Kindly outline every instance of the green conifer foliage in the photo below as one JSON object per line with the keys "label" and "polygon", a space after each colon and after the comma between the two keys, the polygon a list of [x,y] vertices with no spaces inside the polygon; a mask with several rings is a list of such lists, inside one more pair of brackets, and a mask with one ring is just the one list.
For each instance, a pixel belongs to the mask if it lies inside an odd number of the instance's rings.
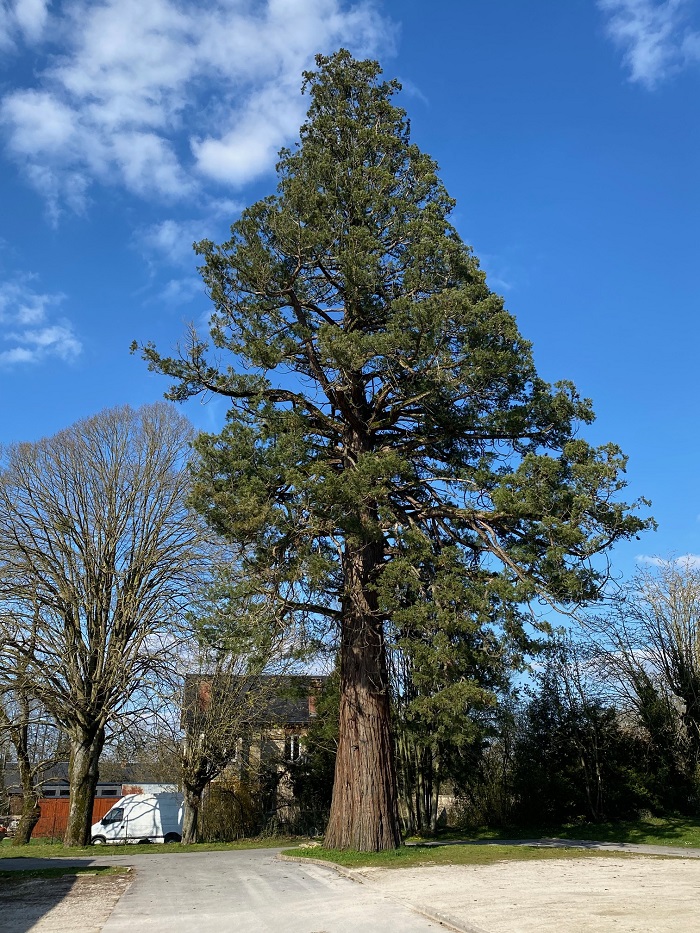
{"label": "green conifer foliage", "polygon": [[399,558],[410,574],[411,554],[451,546],[480,589],[477,601],[518,603],[542,592],[562,601],[594,599],[602,578],[590,559],[649,524],[617,499],[626,460],[614,444],[595,449],[577,437],[578,425],[592,422],[592,409],[570,383],[546,384],[536,374],[530,349],[500,297],[490,291],[477,260],[448,221],[453,204],[439,179],[435,162],[411,142],[407,114],[392,101],[400,85],[383,81],[377,62],[355,60],[344,49],[329,57],[318,56],[316,70],[303,78],[311,103],[297,147],[280,152],[277,192],[245,209],[226,243],[201,242],[202,274],[214,304],[210,337],[223,361],[212,362],[196,334],[178,358],[163,358],[152,345],[143,349],[150,366],[176,380],[168,396],[177,400],[208,391],[231,399],[227,423],[221,434],[200,436],[194,502],[216,530],[247,547],[247,596],[275,600],[281,613],[301,623],[330,618],[340,635],[341,701],[335,786],[326,845],[375,851],[400,844],[384,627],[392,608],[382,577]]}

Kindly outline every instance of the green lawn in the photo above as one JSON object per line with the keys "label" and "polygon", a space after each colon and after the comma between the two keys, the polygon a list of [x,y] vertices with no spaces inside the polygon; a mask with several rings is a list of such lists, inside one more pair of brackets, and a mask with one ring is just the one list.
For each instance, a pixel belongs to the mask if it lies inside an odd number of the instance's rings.
{"label": "green lawn", "polygon": [[402,868],[438,865],[486,865],[505,860],[536,860],[602,857],[630,857],[625,853],[577,849],[550,849],[521,846],[494,845],[484,846],[455,845],[435,847],[418,844],[392,851],[376,853],[362,853],[345,850],[329,850],[321,848],[305,849],[289,849],[284,851],[285,855],[326,860],[350,868],[370,867],[393,868]]}
{"label": "green lawn", "polygon": [[287,846],[299,844],[300,839],[291,837],[261,837],[229,843],[204,843],[186,846],[181,844],[120,845],[77,847],[65,848],[59,843],[44,843],[35,839],[27,846],[12,846],[7,839],[0,846],[0,858],[40,858],[85,857],[93,858],[113,855],[152,854],[171,854],[181,852],[212,851],[266,848]]}
{"label": "green lawn", "polygon": [[534,827],[497,829],[485,828],[442,833],[436,838],[440,840],[457,839],[517,839],[558,838],[675,846],[700,847],[700,819],[678,818],[660,818],[650,817],[643,820],[608,823],[583,823],[548,826],[540,825]]}
{"label": "green lawn", "polygon": [[[700,819],[650,818],[644,820],[615,823],[588,823],[501,829],[485,828],[440,834],[437,839],[443,841],[451,839],[525,839],[546,837],[677,846],[700,847]],[[590,851],[534,849],[507,846],[430,848],[418,846],[369,856],[320,849],[294,850],[294,854],[328,859],[344,865],[379,864],[390,866],[425,864],[484,864],[504,858],[555,858],[588,856]],[[64,849],[60,843],[47,843],[42,840],[33,840],[29,846],[13,847],[7,839],[0,844],[0,858],[19,857],[53,858],[60,857],[93,857],[117,854],[150,854],[295,846],[299,844],[300,838],[280,837],[263,837],[228,843],[205,843],[189,846],[179,844],[112,846]],[[362,862],[353,862],[352,858],[360,858]],[[366,859],[379,859],[373,863]]]}

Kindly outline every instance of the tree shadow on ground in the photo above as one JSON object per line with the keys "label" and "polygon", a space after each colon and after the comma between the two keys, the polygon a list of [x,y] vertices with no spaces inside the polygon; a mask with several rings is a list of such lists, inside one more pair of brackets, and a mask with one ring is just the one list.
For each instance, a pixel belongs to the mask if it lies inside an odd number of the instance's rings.
{"label": "tree shadow on ground", "polygon": [[110,867],[93,865],[91,859],[72,859],[60,860],[37,858],[27,856],[14,859],[3,859],[0,863],[0,932],[5,933],[24,933],[34,928],[36,924],[70,895],[79,881],[77,871],[89,870],[91,876],[110,872]]}
{"label": "tree shadow on ground", "polygon": [[669,845],[689,845],[700,846],[700,825],[698,821],[679,818],[666,818],[662,820],[650,820],[624,821],[613,823],[583,824],[557,828],[542,835],[571,839],[589,839],[604,842]]}

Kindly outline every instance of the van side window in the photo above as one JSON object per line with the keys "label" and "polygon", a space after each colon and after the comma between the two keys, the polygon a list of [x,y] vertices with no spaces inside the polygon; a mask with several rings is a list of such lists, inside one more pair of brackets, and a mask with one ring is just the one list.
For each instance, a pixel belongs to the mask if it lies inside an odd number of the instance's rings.
{"label": "van side window", "polygon": [[117,807],[112,809],[102,818],[102,823],[105,824],[120,822],[122,821],[124,813],[124,807]]}

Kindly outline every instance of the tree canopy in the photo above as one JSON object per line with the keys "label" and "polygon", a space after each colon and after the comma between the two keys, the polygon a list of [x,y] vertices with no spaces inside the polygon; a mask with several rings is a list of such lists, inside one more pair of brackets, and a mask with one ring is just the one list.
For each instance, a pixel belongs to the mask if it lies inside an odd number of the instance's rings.
{"label": "tree canopy", "polygon": [[0,472],[0,634],[5,638],[8,655],[19,659],[33,694],[69,736],[71,797],[66,843],[88,844],[98,765],[108,727],[145,689],[172,634],[173,624],[183,617],[187,601],[206,570],[208,562],[202,524],[185,503],[190,481],[185,468],[192,426],[170,405],[160,403],[135,410],[125,407],[105,411],[35,443],[15,444],[4,451]]}
{"label": "tree canopy", "polygon": [[[411,141],[408,116],[393,100],[401,85],[383,79],[377,62],[356,60],[343,50],[317,59],[317,69],[303,76],[311,104],[296,147],[280,152],[277,192],[245,209],[224,244],[198,243],[204,281],[212,298],[211,341],[223,358],[211,359],[207,344],[194,333],[179,355],[168,359],[150,344],[142,350],[151,367],[175,379],[168,397],[179,400],[208,391],[227,397],[231,405],[223,431],[198,438],[193,502],[217,531],[244,546],[248,571],[242,596],[268,599],[302,624],[326,618],[339,627],[341,675],[340,723],[335,788],[326,845],[362,849],[388,848],[399,843],[384,627],[400,605],[431,601],[431,567],[447,549],[462,590],[453,610],[519,628],[517,606],[539,595],[562,602],[594,600],[605,577],[605,562],[595,562],[615,541],[635,535],[650,524],[619,498],[627,460],[614,443],[592,448],[577,432],[594,419],[591,405],[568,381],[549,385],[537,375],[530,346],[448,218],[454,205],[438,176],[436,162]],[[436,618],[449,618],[449,591],[447,602]]]}

